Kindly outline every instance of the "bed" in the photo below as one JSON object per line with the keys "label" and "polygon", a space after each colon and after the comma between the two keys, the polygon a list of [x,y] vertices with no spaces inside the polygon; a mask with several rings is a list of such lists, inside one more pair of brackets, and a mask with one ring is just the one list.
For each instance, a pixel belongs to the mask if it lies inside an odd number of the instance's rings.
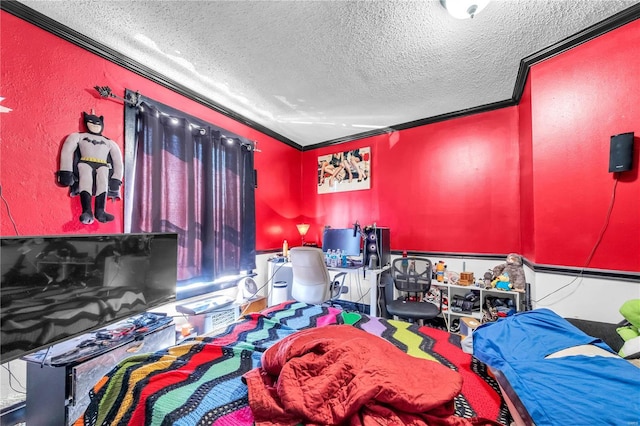
{"label": "bed", "polygon": [[640,368],[619,356],[603,341],[585,333],[549,309],[540,308],[519,313],[494,323],[483,324],[473,334],[473,352],[475,357],[487,364],[499,383],[517,425],[623,425],[640,425]]}
{"label": "bed", "polygon": [[[498,384],[488,372],[485,365],[460,349],[460,336],[439,329],[369,316],[361,313],[343,311],[336,308],[289,301],[245,317],[216,336],[194,338],[158,352],[136,355],[124,360],[95,385],[88,408],[74,425],[244,425],[313,423],[292,417],[279,421],[291,411],[285,407],[271,418],[265,418],[265,412],[258,410],[255,386],[263,386],[262,396],[272,397],[278,384],[277,380],[268,387],[269,378],[266,365],[285,354],[298,361],[311,354],[316,357],[325,347],[319,348],[317,341],[340,343],[343,335],[355,334],[359,343],[360,360],[374,370],[364,374],[365,378],[382,378],[387,370],[401,375],[403,381],[425,382],[424,388],[409,388],[409,401],[420,400],[429,394],[438,400],[429,413],[439,415],[438,424],[509,424],[511,420],[507,406],[500,393]],[[387,399],[375,408],[384,410],[393,409],[398,398],[395,392],[377,389],[377,398],[383,393]],[[348,424],[366,424],[376,416],[360,412],[347,414]],[[331,375],[347,357],[342,355],[327,364],[319,376]],[[302,356],[293,352],[293,344],[302,342],[316,345]],[[383,352],[390,351],[397,361],[384,363],[378,353],[378,343]],[[311,363],[298,371],[310,385],[315,377],[305,376],[318,358],[314,358]],[[325,381],[335,395],[342,392],[353,383],[339,385]],[[357,362],[339,367],[355,371]],[[324,409],[329,403],[317,405],[318,410]],[[451,385],[459,379],[459,389]],[[379,386],[377,379],[368,385]],[[309,393],[316,389],[315,384],[309,387]],[[419,414],[409,416],[415,421]]]}

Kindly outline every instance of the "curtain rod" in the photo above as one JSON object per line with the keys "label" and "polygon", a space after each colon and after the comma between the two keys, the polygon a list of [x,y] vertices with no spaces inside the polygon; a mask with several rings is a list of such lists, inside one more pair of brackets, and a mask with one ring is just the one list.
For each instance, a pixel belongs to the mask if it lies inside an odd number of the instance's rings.
{"label": "curtain rod", "polygon": [[[130,107],[138,107],[141,101],[139,92],[137,91],[134,93],[127,89],[126,97],[122,97],[114,94],[109,86],[97,86],[93,86],[103,98],[114,98],[122,101]],[[262,152],[257,147],[257,141],[250,140],[246,143],[239,138],[241,144],[250,148],[249,150],[257,152]],[[221,137],[228,139],[235,139],[222,134],[221,133]],[[204,129],[201,128],[200,130],[203,135]]]}
{"label": "curtain rod", "polygon": [[117,99],[122,101],[126,104],[131,107],[137,107],[139,102],[140,102],[139,97],[140,97],[139,92],[132,93],[132,92],[127,93],[127,99],[114,94],[109,86],[95,86],[94,87],[103,98],[107,98],[109,97]]}

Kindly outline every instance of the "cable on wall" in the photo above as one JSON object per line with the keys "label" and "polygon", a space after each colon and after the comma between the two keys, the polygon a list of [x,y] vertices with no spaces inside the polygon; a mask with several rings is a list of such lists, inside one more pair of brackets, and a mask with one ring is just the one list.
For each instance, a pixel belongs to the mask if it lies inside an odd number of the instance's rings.
{"label": "cable on wall", "polygon": [[562,286],[542,297],[536,300],[532,300],[535,304],[541,301],[574,283],[576,280],[581,279],[585,269],[590,263],[602,239],[610,221],[611,216],[613,207],[615,202],[615,197],[618,180],[617,174],[615,175],[611,198],[609,206],[604,223],[597,239],[583,266],[576,277],[566,284]]}
{"label": "cable on wall", "polygon": [[7,201],[4,197],[2,191],[2,187],[0,184],[0,197],[4,203],[7,211],[8,216],[13,226],[15,234],[20,235],[18,231],[16,223],[11,213],[9,205]]}

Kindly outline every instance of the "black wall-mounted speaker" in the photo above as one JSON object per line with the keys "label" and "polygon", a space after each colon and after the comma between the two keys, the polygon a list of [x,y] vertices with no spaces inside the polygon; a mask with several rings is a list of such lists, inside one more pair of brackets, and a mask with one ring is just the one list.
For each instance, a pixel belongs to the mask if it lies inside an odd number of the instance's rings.
{"label": "black wall-mounted speaker", "polygon": [[369,266],[371,255],[375,254],[377,257],[377,267],[380,267],[390,263],[391,258],[390,249],[390,237],[389,239],[390,232],[389,228],[369,227],[365,227],[364,232],[365,238],[363,246],[363,264],[365,267]]}
{"label": "black wall-mounted speaker", "polygon": [[611,136],[610,147],[609,172],[620,172],[632,170],[633,164],[634,138],[634,132],[626,133]]}

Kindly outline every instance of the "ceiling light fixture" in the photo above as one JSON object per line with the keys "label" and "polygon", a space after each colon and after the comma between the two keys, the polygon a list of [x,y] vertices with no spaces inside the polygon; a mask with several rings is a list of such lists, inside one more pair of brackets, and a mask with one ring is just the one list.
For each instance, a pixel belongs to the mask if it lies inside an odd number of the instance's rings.
{"label": "ceiling light fixture", "polygon": [[440,0],[441,5],[449,12],[449,14],[455,18],[460,19],[472,18],[487,6],[490,0]]}

